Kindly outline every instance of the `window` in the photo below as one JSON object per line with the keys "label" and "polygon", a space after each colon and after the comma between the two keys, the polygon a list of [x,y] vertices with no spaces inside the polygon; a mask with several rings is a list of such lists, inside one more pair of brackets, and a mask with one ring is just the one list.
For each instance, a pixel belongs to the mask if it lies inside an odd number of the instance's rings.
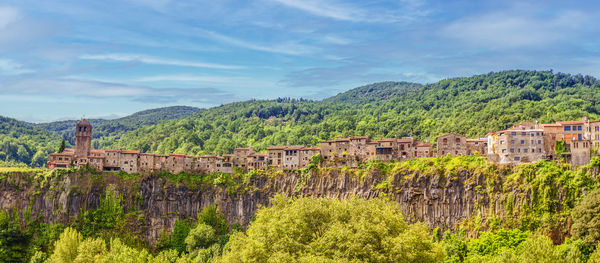
{"label": "window", "polygon": [[530,143],[533,144],[534,144],[534,140],[531,140]]}
{"label": "window", "polygon": [[538,140],[537,143],[540,144],[541,144],[541,140]]}
{"label": "window", "polygon": [[520,157],[514,157],[515,162],[516,161],[520,161]]}
{"label": "window", "polygon": [[516,135],[516,132],[511,132],[511,135]]}
{"label": "window", "polygon": [[538,148],[538,153],[541,153],[542,151],[542,149],[540,148]]}
{"label": "window", "polygon": [[501,140],[500,143],[502,145],[506,142],[503,140]]}
{"label": "window", "polygon": [[502,149],[502,153],[506,153],[506,149]]}
{"label": "window", "polygon": [[513,140],[511,140],[511,144],[515,144],[515,141]]}
{"label": "window", "polygon": [[523,152],[526,153],[528,152],[528,149],[524,148],[526,149],[523,149]]}
{"label": "window", "polygon": [[514,148],[511,148],[510,151],[512,153],[514,153]]}
{"label": "window", "polygon": [[536,132],[536,136],[539,136],[540,135],[539,132]]}
{"label": "window", "polygon": [[582,126],[581,125],[577,127],[577,130],[580,131],[582,130]]}
{"label": "window", "polygon": [[521,140],[520,143],[523,144],[526,142],[523,140]]}
{"label": "window", "polygon": [[570,131],[571,129],[571,127],[569,126],[564,126],[564,131]]}
{"label": "window", "polygon": [[582,140],[582,134],[578,134],[578,140]]}
{"label": "window", "polygon": [[522,132],[521,135],[525,136],[526,134],[526,132]]}

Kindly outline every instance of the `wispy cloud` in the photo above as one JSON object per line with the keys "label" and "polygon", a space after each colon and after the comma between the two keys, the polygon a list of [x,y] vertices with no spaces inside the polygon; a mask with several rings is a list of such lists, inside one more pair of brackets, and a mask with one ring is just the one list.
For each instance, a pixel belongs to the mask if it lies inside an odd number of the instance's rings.
{"label": "wispy cloud", "polygon": [[158,58],[144,55],[134,54],[101,54],[93,55],[87,54],[89,55],[83,55],[79,57],[80,59],[91,60],[121,61],[122,62],[138,62],[148,64],[167,65],[171,66],[194,67],[202,68],[225,69],[239,69],[246,68],[242,66],[218,64],[201,62],[177,60],[172,59]]}
{"label": "wispy cloud", "polygon": [[8,59],[0,59],[0,75],[17,75],[34,72],[33,71],[25,68],[20,64],[12,60]]}
{"label": "wispy cloud", "polygon": [[398,3],[403,7],[398,10],[388,9],[375,10],[371,9],[334,1],[312,0],[272,0],[288,7],[298,9],[316,16],[320,16],[337,20],[357,22],[394,23],[411,20],[416,16],[424,15],[425,11],[419,11],[420,3],[412,1],[399,1]]}
{"label": "wispy cloud", "polygon": [[134,101],[158,103],[192,102],[201,103],[211,103],[209,104],[229,102],[238,98],[231,93],[218,89],[209,87],[195,88],[156,88],[140,85],[129,85],[117,83],[86,80],[66,79],[23,79],[7,83],[2,89],[4,95],[19,95],[36,96],[40,94],[47,96],[76,97],[84,97],[100,99],[114,99],[119,98]]}
{"label": "wispy cloud", "polygon": [[456,21],[446,26],[442,29],[442,35],[447,38],[460,40],[470,44],[486,48],[504,48],[535,47],[551,45],[559,41],[570,41],[570,36],[580,33],[579,30],[583,29],[582,25],[587,24],[588,16],[582,12],[576,11],[565,11],[555,15],[548,16],[537,14],[532,11],[525,12],[520,10],[536,10],[534,9],[520,9],[518,10],[508,10],[467,17]]}
{"label": "wispy cloud", "polygon": [[0,30],[5,28],[9,25],[16,22],[19,19],[20,15],[17,9],[12,7],[1,7],[0,5]]}
{"label": "wispy cloud", "polygon": [[303,55],[313,53],[316,51],[316,48],[309,46],[296,43],[291,41],[284,43],[273,45],[263,45],[257,44],[247,41],[217,33],[212,31],[202,30],[204,36],[205,36],[216,41],[244,48],[266,52],[275,53],[285,54],[290,55]]}

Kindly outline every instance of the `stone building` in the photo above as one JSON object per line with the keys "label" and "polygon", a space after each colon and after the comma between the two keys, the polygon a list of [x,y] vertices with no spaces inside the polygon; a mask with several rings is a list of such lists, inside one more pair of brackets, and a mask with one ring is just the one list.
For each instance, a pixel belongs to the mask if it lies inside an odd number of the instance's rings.
{"label": "stone building", "polygon": [[467,155],[467,149],[466,136],[453,133],[449,133],[436,137],[437,149],[437,156],[444,156],[448,155],[454,156],[463,155]]}
{"label": "stone building", "polygon": [[[416,158],[434,157],[433,145],[430,143],[418,141],[415,141],[414,144],[412,157],[411,157],[407,159]],[[402,155],[401,158],[405,158]]]}
{"label": "stone building", "polygon": [[304,145],[294,145],[292,146],[288,146],[284,149],[283,164],[283,169],[286,170],[294,170],[300,168],[300,150],[304,148]]}
{"label": "stone building", "polygon": [[488,147],[488,138],[477,138],[475,139],[466,139],[467,153],[467,155],[472,155],[477,153],[478,154],[483,156],[487,155]]}
{"label": "stone building", "polygon": [[544,129],[539,125],[528,122],[522,122],[506,130],[495,132],[494,138],[497,140],[494,151],[488,153],[490,160],[496,161],[500,163],[511,163],[534,162],[538,160],[547,158],[546,157],[544,142]]}
{"label": "stone building", "polygon": [[234,151],[234,166],[239,167],[245,168],[247,163],[247,156],[254,152],[253,151],[252,147],[247,147],[249,148],[235,148]]}
{"label": "stone building", "polygon": [[299,167],[306,167],[310,164],[311,160],[314,155],[320,154],[320,148],[316,147],[305,147],[299,150]]}
{"label": "stone building", "polygon": [[267,148],[267,163],[269,167],[271,167],[276,170],[282,170],[283,168],[283,163],[285,151],[286,146],[272,146]]}
{"label": "stone building", "polygon": [[262,170],[266,170],[267,166],[267,154],[251,153],[253,154],[248,155],[247,160],[247,168],[249,169]]}

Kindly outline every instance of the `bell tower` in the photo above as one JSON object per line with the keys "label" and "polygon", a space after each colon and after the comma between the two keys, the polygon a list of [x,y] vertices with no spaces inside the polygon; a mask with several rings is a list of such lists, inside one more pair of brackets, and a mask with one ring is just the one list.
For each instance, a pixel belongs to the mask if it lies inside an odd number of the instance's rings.
{"label": "bell tower", "polygon": [[86,158],[89,156],[91,148],[92,128],[91,124],[85,119],[83,119],[77,123],[76,128],[75,152],[76,158]]}

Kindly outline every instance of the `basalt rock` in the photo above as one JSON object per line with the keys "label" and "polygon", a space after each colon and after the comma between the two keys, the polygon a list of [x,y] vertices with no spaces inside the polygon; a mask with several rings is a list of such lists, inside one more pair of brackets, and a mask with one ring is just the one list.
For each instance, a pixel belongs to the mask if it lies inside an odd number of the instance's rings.
{"label": "basalt rock", "polygon": [[[364,198],[386,197],[398,202],[403,209],[408,220],[424,222],[433,228],[450,229],[460,222],[477,214],[484,215],[490,212],[502,216],[506,213],[500,197],[494,195],[494,191],[500,192],[487,184],[485,175],[466,170],[459,171],[454,175],[436,174],[424,175],[414,171],[406,171],[389,176],[375,169],[360,175],[340,169],[324,169],[310,174],[293,173],[257,175],[244,179],[239,179],[236,185],[223,186],[212,184],[188,182],[175,182],[157,174],[149,174],[134,178],[121,178],[114,174],[93,175],[82,171],[55,175],[45,178],[27,173],[12,173],[0,178],[0,209],[18,211],[22,217],[40,217],[43,221],[67,223],[84,210],[96,208],[108,189],[112,189],[122,195],[125,212],[138,211],[143,213],[143,218],[135,227],[151,244],[157,241],[163,231],[170,231],[177,219],[196,218],[201,208],[216,203],[228,221],[246,226],[260,207],[269,205],[269,200],[276,194],[301,197],[323,197],[344,199],[353,196]],[[527,202],[527,194],[521,194],[514,200],[515,204]]]}

